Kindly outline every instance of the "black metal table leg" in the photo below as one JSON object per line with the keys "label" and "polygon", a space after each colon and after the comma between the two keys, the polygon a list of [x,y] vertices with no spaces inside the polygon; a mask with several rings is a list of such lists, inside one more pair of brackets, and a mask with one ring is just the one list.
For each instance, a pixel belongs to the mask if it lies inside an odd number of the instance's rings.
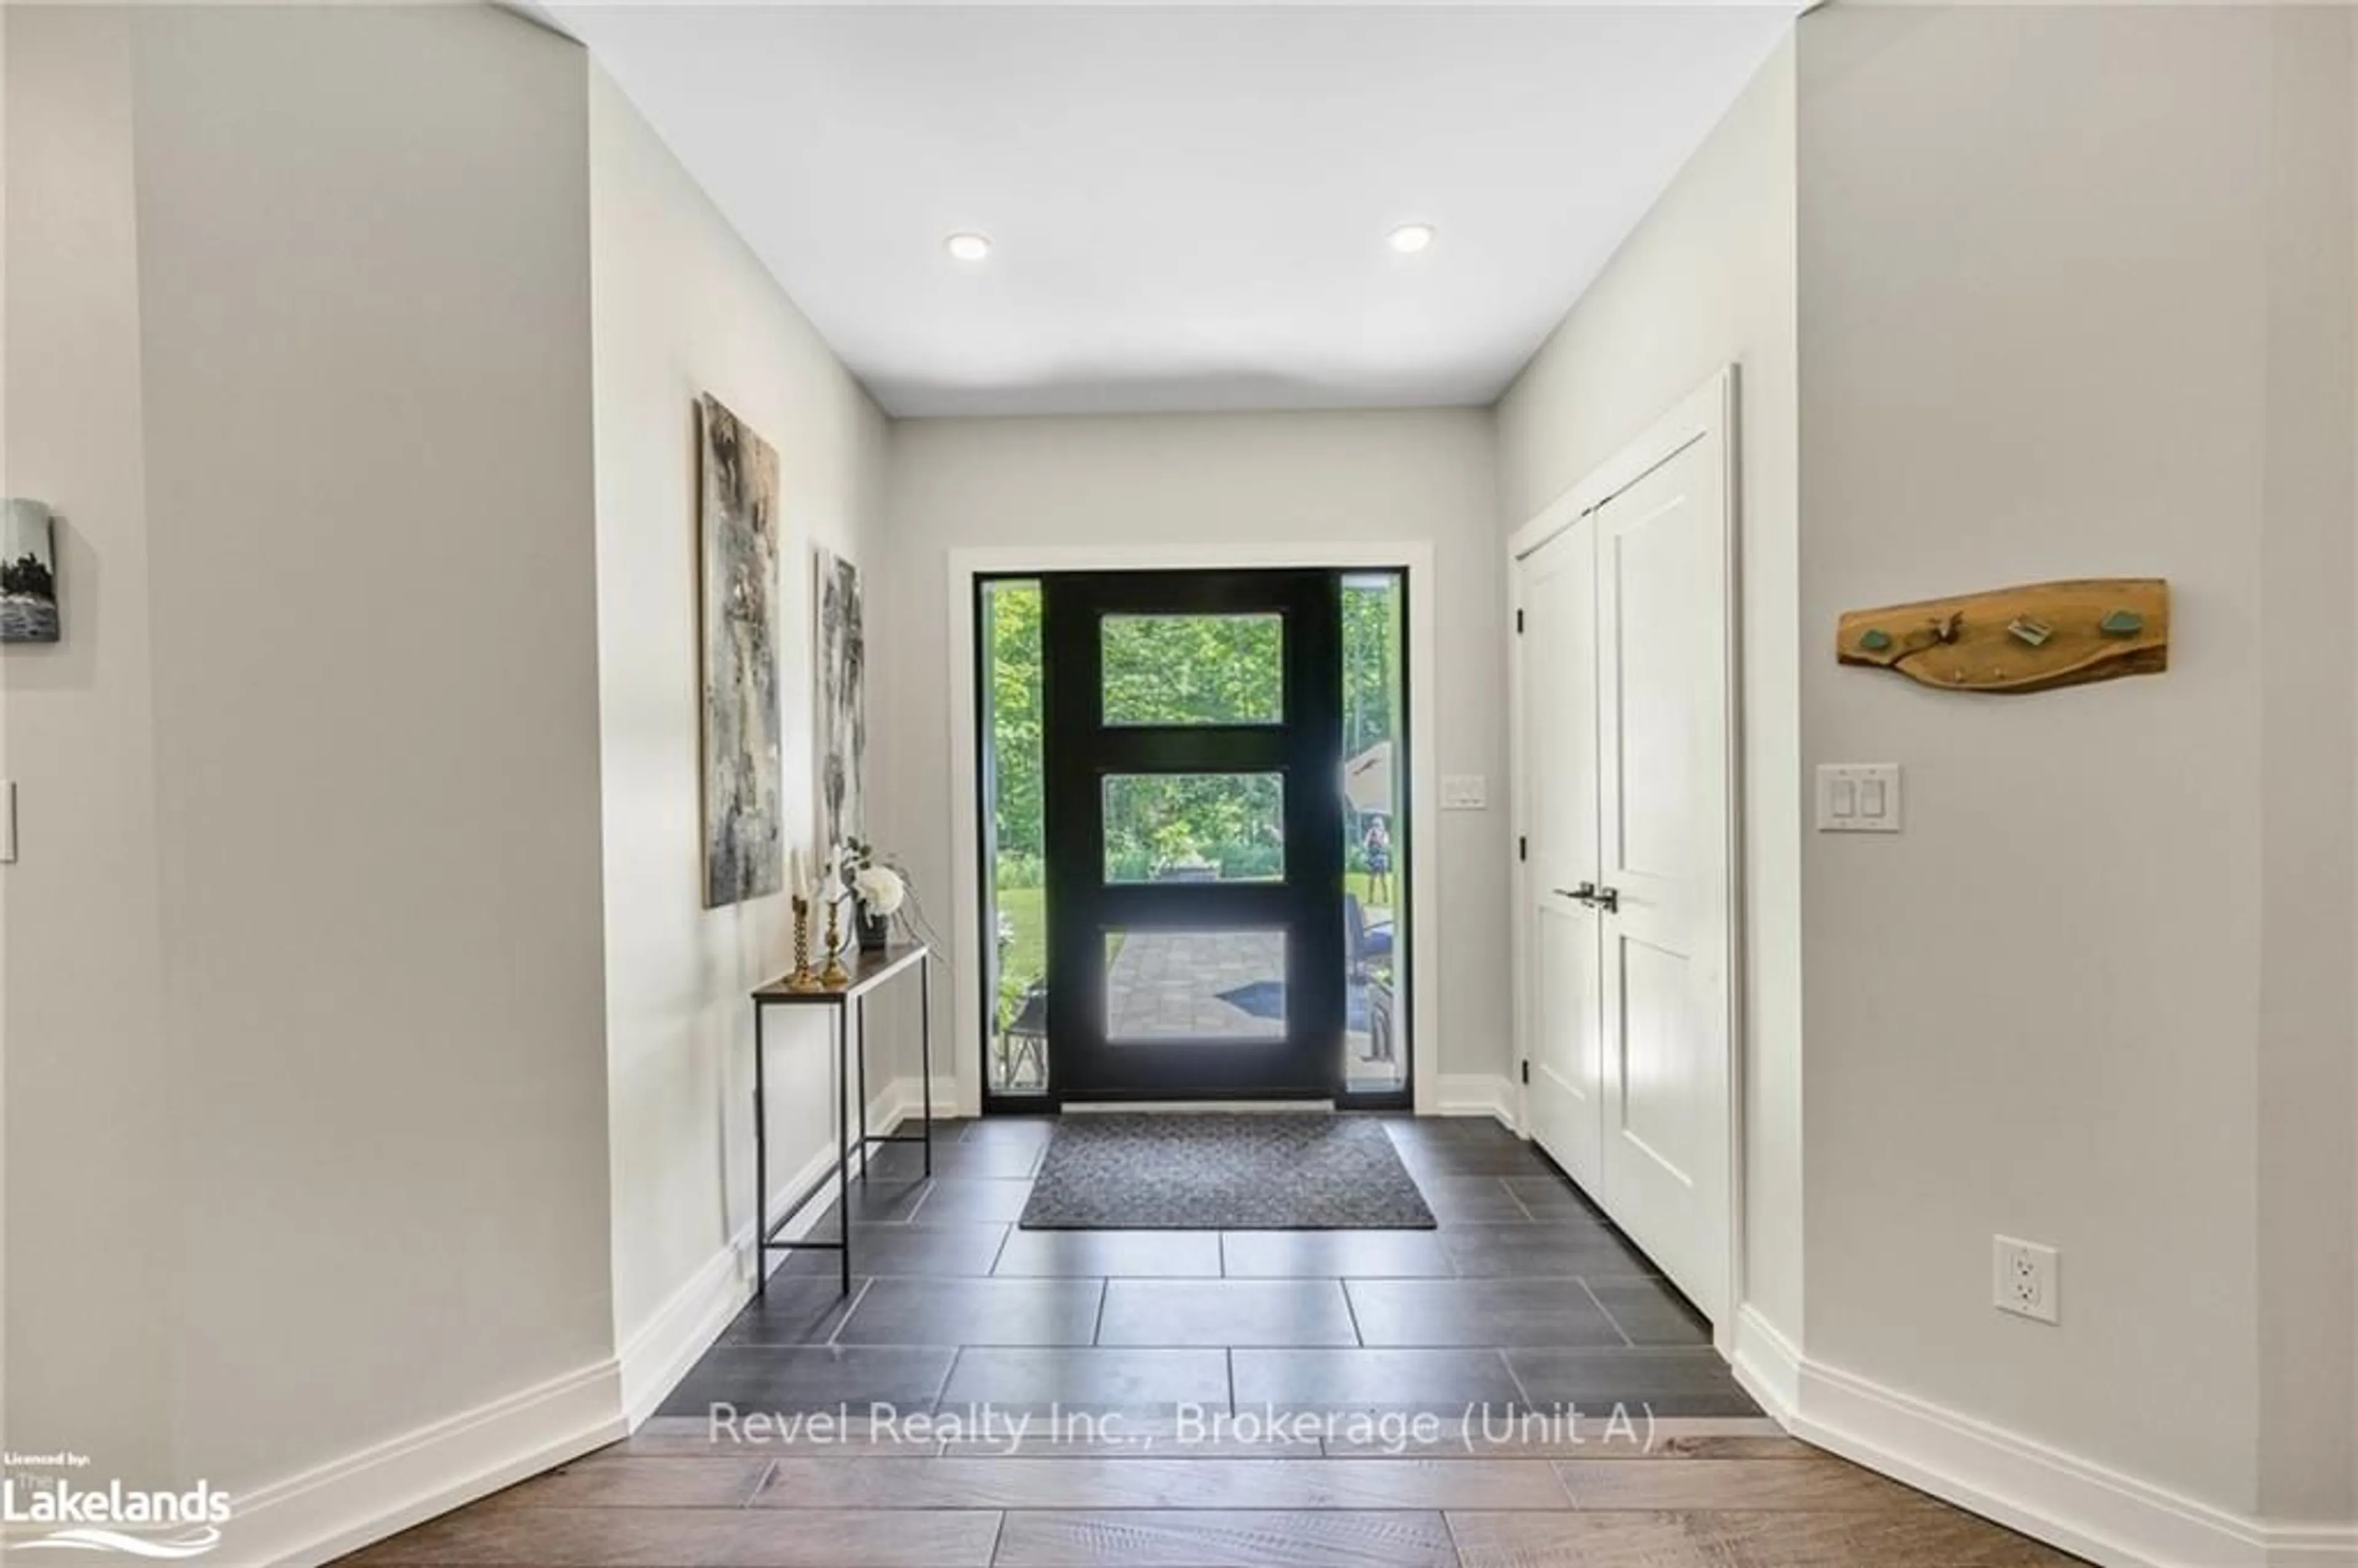
{"label": "black metal table leg", "polygon": [[932,1175],[931,1054],[930,953],[920,959],[921,1022],[921,1102],[924,1139],[924,1173],[928,1179]]}
{"label": "black metal table leg", "polygon": [[[755,1120],[755,1294],[766,1293],[769,1254],[801,1249],[838,1251],[841,1290],[849,1295],[853,1276],[850,1161],[858,1148],[863,1193],[872,1174],[868,1162],[875,1144],[922,1142],[924,1176],[933,1176],[932,1037],[931,954],[921,945],[880,961],[861,960],[865,972],[832,990],[776,981],[755,991],[753,1112]],[[822,1166],[773,1223],[768,1188],[765,1011],[769,1005],[813,1005],[831,1011],[831,1083],[837,1148],[832,1182]],[[920,975],[922,1131],[874,1134],[870,1130],[867,1036],[867,992],[911,967]],[[840,1206],[833,1240],[807,1232],[792,1240],[775,1239],[807,1206],[833,1191]]]}
{"label": "black metal table leg", "polygon": [[766,1134],[764,1090],[763,1008],[758,1000],[754,1005],[754,1084],[752,1098],[756,1158],[756,1200],[753,1212],[755,1238],[756,1295],[765,1294],[767,1272],[767,1238]]}
{"label": "black metal table leg", "polygon": [[849,1060],[849,1029],[842,1005],[834,1008],[837,1056],[838,1151],[837,1188],[839,1195],[838,1232],[840,1249],[840,1279],[842,1292],[848,1295],[850,1290],[851,1264],[849,1208],[851,1204],[848,1177],[851,1115],[842,1098],[852,1088]]}

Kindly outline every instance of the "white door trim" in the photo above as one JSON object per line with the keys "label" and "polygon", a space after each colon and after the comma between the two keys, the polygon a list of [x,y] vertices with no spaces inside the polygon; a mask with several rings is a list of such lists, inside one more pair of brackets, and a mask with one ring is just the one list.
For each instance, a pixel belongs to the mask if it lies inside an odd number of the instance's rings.
{"label": "white door trim", "polygon": [[[1723,1301],[1696,1303],[1714,1323],[1714,1344],[1724,1357],[1733,1354],[1737,1304],[1744,1301],[1744,1121],[1743,952],[1741,687],[1738,641],[1739,454],[1736,451],[1737,371],[1731,363],[1513,532],[1508,546],[1510,593],[1520,579],[1514,567],[1582,516],[1594,511],[1700,438],[1716,438],[1723,445],[1722,509],[1726,566],[1721,591],[1726,633],[1727,881],[1727,1119],[1726,1288]],[[1513,921],[1510,940],[1516,1080],[1531,1052],[1528,1013],[1529,868],[1519,854],[1512,865]],[[1523,681],[1522,642],[1509,626],[1509,774],[1517,839],[1527,834],[1526,750],[1519,719]],[[1518,1120],[1527,1126],[1529,1118],[1518,1084]]]}
{"label": "white door trim", "polygon": [[975,582],[980,577],[1067,571],[1313,568],[1352,569],[1400,568],[1408,572],[1408,702],[1411,802],[1409,966],[1414,1111],[1437,1114],[1442,1065],[1436,1059],[1441,954],[1436,861],[1439,783],[1432,705],[1436,687],[1434,546],[1430,540],[1211,546],[998,546],[949,551],[946,590],[952,807],[952,1002],[949,1020],[959,1115],[979,1114],[983,1013],[976,978],[982,973],[982,939],[979,923],[980,830],[976,746]]}

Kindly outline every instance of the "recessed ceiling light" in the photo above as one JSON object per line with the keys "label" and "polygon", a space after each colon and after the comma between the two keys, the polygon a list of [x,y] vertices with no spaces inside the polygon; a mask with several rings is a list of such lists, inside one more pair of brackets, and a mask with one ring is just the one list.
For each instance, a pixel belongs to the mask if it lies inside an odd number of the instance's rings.
{"label": "recessed ceiling light", "polygon": [[1429,247],[1436,236],[1436,230],[1430,224],[1417,222],[1401,225],[1392,230],[1387,239],[1391,248],[1400,254],[1415,254]]}
{"label": "recessed ceiling light", "polygon": [[968,262],[980,262],[990,255],[992,246],[988,236],[976,232],[960,232],[950,235],[945,243],[948,254],[957,260]]}

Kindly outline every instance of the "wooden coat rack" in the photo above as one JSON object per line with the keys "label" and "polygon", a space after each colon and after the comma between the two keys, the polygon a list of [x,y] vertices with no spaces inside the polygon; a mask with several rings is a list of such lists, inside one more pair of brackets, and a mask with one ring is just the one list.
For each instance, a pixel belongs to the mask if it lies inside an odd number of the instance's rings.
{"label": "wooden coat rack", "polygon": [[2162,579],[2099,579],[2042,583],[1844,613],[1838,627],[1837,655],[1841,663],[1888,669],[1938,689],[2017,695],[2166,670],[2169,662],[2169,589]]}

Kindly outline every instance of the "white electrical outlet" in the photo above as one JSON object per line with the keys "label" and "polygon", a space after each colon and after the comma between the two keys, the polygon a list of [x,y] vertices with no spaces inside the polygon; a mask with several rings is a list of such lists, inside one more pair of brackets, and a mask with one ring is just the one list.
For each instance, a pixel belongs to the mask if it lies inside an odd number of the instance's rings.
{"label": "white electrical outlet", "polygon": [[2060,1289],[2059,1253],[2052,1248],[2000,1235],[1994,1237],[1994,1304],[1999,1310],[2051,1325],[2060,1324]]}

